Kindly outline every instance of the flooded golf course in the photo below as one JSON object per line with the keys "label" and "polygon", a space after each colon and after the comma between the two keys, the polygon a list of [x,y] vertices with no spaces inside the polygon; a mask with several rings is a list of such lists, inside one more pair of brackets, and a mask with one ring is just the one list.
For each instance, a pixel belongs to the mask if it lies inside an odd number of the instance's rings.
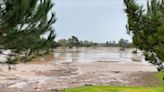
{"label": "flooded golf course", "polygon": [[[76,48],[71,49],[65,48],[60,48],[54,49],[52,53],[48,55],[44,56],[46,62],[48,61],[52,63],[52,62],[57,63],[64,62],[81,63],[88,63],[100,61],[113,62],[140,62],[144,63],[145,62],[144,58],[143,53],[142,51],[138,50],[138,53],[131,53],[136,49],[132,48],[129,48],[124,50],[120,50],[120,48],[116,47],[93,47],[89,48],[80,48],[79,47],[78,52]],[[32,61],[35,62],[35,59]]]}
{"label": "flooded golf course", "polygon": [[91,85],[112,85],[135,86],[152,85],[160,83],[155,77],[156,67],[146,62],[144,59],[142,51],[138,50],[137,54],[131,53],[136,49],[130,48],[124,50],[120,50],[120,48],[110,47],[99,47],[97,48],[78,48],[78,52],[76,48],[71,49],[59,48],[53,50],[53,52],[47,55],[33,59],[31,63],[23,63],[15,65],[16,69],[9,71],[8,72],[7,65],[3,64],[0,65],[0,88],[6,92],[6,90],[10,92],[32,92],[36,91],[43,92],[55,92],[67,88],[82,86]]}

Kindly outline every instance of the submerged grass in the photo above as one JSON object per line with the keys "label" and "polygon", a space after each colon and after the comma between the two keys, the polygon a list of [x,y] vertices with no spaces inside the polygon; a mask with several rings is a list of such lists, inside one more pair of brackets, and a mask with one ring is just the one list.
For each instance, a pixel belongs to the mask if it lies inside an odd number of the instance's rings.
{"label": "submerged grass", "polygon": [[153,87],[135,87],[121,86],[88,86],[80,87],[69,89],[67,89],[60,92],[164,92],[164,82],[163,80],[164,72],[160,72],[156,74],[158,75],[157,76],[161,82],[161,84]]}

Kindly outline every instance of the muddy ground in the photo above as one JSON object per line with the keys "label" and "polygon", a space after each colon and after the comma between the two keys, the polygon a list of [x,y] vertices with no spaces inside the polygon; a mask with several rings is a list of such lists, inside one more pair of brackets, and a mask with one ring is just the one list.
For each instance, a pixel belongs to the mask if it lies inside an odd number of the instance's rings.
{"label": "muddy ground", "polygon": [[1,91],[0,92],[48,92],[56,92],[56,91],[72,87],[84,86],[99,85],[113,85],[134,86],[150,86],[157,85],[159,82],[156,77],[156,75],[155,77],[156,67],[152,65],[144,63],[132,62],[123,62],[125,63],[119,62],[95,62],[91,63],[84,64],[76,63],[66,63],[50,64],[52,63],[44,64],[20,64],[16,65],[15,69],[8,72],[7,65],[0,65],[0,87]]}

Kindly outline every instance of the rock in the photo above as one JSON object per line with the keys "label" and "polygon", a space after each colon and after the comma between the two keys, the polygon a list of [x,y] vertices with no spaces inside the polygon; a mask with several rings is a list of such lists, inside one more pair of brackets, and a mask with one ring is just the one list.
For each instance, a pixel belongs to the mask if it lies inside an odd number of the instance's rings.
{"label": "rock", "polygon": [[121,73],[121,71],[111,71],[114,73]]}
{"label": "rock", "polygon": [[85,86],[93,86],[93,84],[87,84],[86,82]]}
{"label": "rock", "polygon": [[132,51],[133,54],[137,54],[138,53],[137,50]]}
{"label": "rock", "polygon": [[56,88],[52,88],[47,90],[50,90],[48,91],[56,92],[60,91],[60,90]]}

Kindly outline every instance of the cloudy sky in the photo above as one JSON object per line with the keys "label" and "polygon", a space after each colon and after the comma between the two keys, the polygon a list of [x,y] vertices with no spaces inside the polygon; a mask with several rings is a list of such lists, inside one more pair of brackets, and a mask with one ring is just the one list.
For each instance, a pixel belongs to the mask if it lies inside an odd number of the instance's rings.
{"label": "cloudy sky", "polygon": [[[57,40],[65,38],[66,39],[72,36],[73,35],[78,37],[79,39],[84,40],[89,40],[97,42],[98,42],[114,41],[112,40],[118,41],[120,38],[129,39],[127,40],[131,41],[131,36],[127,35],[125,26],[127,22],[126,14],[124,12],[125,7],[123,3],[123,0],[52,0],[55,4],[53,11],[56,13],[57,21],[54,26],[57,34]],[[139,0],[137,1],[141,4],[145,4],[147,0]]]}

